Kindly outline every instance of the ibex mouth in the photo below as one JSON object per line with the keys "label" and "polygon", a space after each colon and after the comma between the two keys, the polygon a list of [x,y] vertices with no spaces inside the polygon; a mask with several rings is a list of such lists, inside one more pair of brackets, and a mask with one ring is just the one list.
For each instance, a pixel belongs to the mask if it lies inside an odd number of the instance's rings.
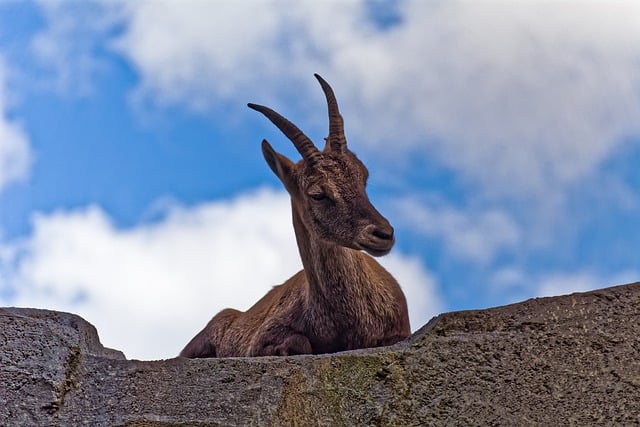
{"label": "ibex mouth", "polygon": [[375,257],[378,257],[383,256],[389,253],[393,245],[394,244],[389,244],[391,245],[387,245],[388,247],[383,249],[379,248],[369,247],[361,245],[360,245],[362,250]]}
{"label": "ibex mouth", "polygon": [[365,251],[375,257],[386,255],[392,248],[395,242],[393,231],[393,227],[388,230],[389,231],[378,228],[374,228],[372,227],[356,242],[360,249]]}

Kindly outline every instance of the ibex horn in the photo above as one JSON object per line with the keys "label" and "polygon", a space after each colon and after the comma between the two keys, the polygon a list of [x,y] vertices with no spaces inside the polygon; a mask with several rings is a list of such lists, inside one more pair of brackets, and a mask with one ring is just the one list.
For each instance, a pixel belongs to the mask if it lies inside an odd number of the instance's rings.
{"label": "ibex horn", "polygon": [[248,107],[260,112],[268,118],[273,123],[277,126],[284,135],[288,137],[305,160],[308,160],[311,164],[315,164],[322,156],[321,152],[317,149],[313,143],[298,127],[275,111],[265,106],[249,103]]}
{"label": "ibex horn", "polygon": [[340,153],[344,153],[346,149],[346,139],[344,133],[344,124],[343,119],[339,111],[337,101],[333,91],[329,84],[318,74],[314,74],[321,86],[325,94],[328,106],[329,124],[329,134],[327,138],[327,143],[332,151]]}

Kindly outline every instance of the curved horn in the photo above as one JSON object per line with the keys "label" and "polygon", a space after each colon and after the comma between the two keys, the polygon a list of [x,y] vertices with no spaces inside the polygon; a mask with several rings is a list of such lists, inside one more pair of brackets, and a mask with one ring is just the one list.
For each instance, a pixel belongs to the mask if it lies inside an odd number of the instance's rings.
{"label": "curved horn", "polygon": [[317,149],[313,143],[298,127],[275,111],[265,106],[249,103],[248,107],[260,112],[264,115],[282,131],[282,133],[290,139],[303,158],[311,162],[311,164],[315,164],[322,156],[321,152]]}
{"label": "curved horn", "polygon": [[318,74],[313,74],[319,82],[325,94],[328,106],[329,124],[329,134],[327,138],[327,143],[333,152],[344,153],[346,149],[346,139],[344,133],[344,124],[343,119],[339,111],[337,101],[333,91],[329,84]]}

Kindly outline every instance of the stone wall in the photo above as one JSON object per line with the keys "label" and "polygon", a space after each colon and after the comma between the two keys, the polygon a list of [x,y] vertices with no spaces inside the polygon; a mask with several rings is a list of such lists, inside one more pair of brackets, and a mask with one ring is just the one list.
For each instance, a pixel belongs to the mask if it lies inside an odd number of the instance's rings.
{"label": "stone wall", "polygon": [[494,309],[448,313],[436,317],[412,336],[409,341],[390,347],[318,356],[147,361],[126,360],[121,352],[102,348],[94,327],[76,315],[42,310],[8,308],[0,309],[0,425],[182,426],[253,425],[462,425],[640,425],[640,282],[591,292],[558,297],[536,299]]}

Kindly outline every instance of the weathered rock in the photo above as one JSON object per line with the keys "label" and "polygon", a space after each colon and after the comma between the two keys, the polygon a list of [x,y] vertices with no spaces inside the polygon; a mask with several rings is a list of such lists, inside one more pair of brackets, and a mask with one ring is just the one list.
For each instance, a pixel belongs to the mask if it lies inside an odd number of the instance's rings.
{"label": "weathered rock", "polygon": [[121,353],[101,347],[94,328],[77,316],[49,311],[22,309],[0,309],[0,425],[129,425],[133,426],[280,425],[622,425],[640,424],[640,283],[601,290],[559,297],[535,299],[508,306],[485,310],[449,313],[438,316],[407,341],[391,347],[348,352],[331,355],[277,358],[140,361],[125,360]]}
{"label": "weathered rock", "polygon": [[117,358],[124,360],[124,355],[118,351],[106,349],[100,344],[95,328],[80,317],[71,314],[32,309],[0,308],[0,425],[47,425],[64,405],[66,394],[75,386],[76,372],[82,358],[95,357],[102,359]]}

